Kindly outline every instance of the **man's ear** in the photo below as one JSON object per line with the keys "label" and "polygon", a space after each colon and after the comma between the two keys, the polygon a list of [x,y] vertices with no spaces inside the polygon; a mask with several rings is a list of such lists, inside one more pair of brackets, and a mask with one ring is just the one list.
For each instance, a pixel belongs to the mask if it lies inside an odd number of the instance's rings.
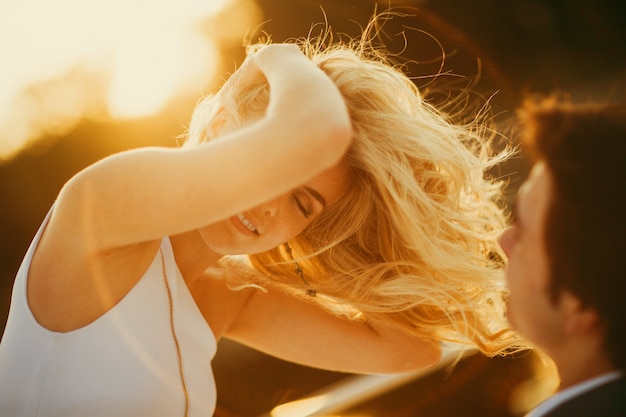
{"label": "man's ear", "polygon": [[574,335],[583,335],[600,330],[601,325],[597,311],[591,307],[584,304],[579,297],[567,290],[563,290],[559,299],[559,305],[564,321],[564,330],[567,334]]}

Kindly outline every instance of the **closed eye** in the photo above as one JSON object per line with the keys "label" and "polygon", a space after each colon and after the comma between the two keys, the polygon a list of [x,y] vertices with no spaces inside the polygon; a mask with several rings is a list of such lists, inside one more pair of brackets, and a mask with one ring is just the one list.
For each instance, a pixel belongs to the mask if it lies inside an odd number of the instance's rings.
{"label": "closed eye", "polygon": [[304,217],[308,219],[312,213],[312,210],[307,209],[302,202],[295,192],[292,196],[296,205],[298,209],[304,216]]}

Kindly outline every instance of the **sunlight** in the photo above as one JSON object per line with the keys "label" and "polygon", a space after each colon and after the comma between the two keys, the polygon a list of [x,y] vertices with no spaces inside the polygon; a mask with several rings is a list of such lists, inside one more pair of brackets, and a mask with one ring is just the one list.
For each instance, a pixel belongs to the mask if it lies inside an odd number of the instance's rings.
{"label": "sunlight", "polygon": [[[254,0],[110,0],[106,1],[84,0],[0,0],[0,154],[1,163],[44,136],[62,135],[72,129],[81,119],[102,117],[129,118],[148,116],[160,111],[177,95],[203,93],[220,68],[221,52],[227,42],[240,44],[246,30],[258,23],[260,11]],[[238,23],[227,27],[215,21],[223,19]]]}
{"label": "sunlight", "polygon": [[323,409],[328,401],[328,395],[321,395],[305,398],[306,399],[297,400],[277,406],[271,412],[271,417],[286,417],[307,416],[312,414],[321,409]]}
{"label": "sunlight", "polygon": [[397,374],[368,374],[348,376],[322,388],[303,398],[281,404],[270,411],[270,417],[283,417],[320,416],[331,417],[337,412],[343,415],[350,407],[363,402],[430,374],[448,366],[459,358],[475,354],[475,350],[464,350],[459,346],[450,345],[443,347],[441,359],[438,364],[432,367],[420,369],[415,371]]}
{"label": "sunlight", "polygon": [[[108,97],[108,108],[112,116],[117,118],[130,117],[137,117],[158,112],[166,105],[168,100],[182,88],[181,81],[198,74],[203,74],[208,80],[216,75],[219,64],[220,55],[214,43],[208,39],[185,37],[175,33],[161,33],[149,38],[137,38],[120,47],[116,56],[114,71]],[[197,80],[199,84],[204,80]]]}

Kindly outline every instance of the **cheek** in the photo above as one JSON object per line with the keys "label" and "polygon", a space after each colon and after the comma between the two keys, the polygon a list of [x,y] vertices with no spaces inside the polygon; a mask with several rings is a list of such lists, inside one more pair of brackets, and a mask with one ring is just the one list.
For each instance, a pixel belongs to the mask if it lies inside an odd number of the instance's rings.
{"label": "cheek", "polygon": [[504,235],[500,240],[501,246],[508,256],[506,271],[507,282],[512,291],[527,292],[538,292],[543,291],[548,281],[548,271],[546,258],[542,248],[534,242],[525,239],[517,240],[509,233]]}
{"label": "cheek", "polygon": [[527,259],[520,257],[518,258],[512,258],[509,262],[506,272],[506,279],[511,298],[524,299],[531,299],[536,296],[545,292],[545,285],[546,277],[540,265],[532,259]]}
{"label": "cheek", "polygon": [[[291,214],[287,216],[280,216],[273,219],[269,222],[265,224],[265,233],[255,239],[255,244],[263,247],[263,250],[268,250],[279,246],[294,239],[296,237],[302,232],[308,223],[308,220],[299,214]],[[302,217],[301,221],[298,217]]]}
{"label": "cheek", "polygon": [[549,323],[553,310],[546,291],[547,276],[541,264],[535,259],[530,259],[519,257],[512,260],[507,268],[507,284],[509,291],[509,298],[507,304],[507,316],[513,328],[533,341],[537,339],[536,330],[541,333],[543,329],[551,327]]}
{"label": "cheek", "polygon": [[300,235],[311,222],[313,220],[305,219],[301,219],[297,218],[296,220],[289,222],[284,222],[281,226],[277,234],[277,239],[281,240],[281,244],[288,241],[293,239]]}

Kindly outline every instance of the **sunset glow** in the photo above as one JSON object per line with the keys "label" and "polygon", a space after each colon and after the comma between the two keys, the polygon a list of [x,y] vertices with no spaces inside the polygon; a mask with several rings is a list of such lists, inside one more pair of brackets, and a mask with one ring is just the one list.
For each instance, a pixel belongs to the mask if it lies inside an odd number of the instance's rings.
{"label": "sunset glow", "polygon": [[[42,0],[1,0],[0,5],[0,162],[6,160],[40,137],[46,135],[60,135],[70,130],[84,117],[97,118],[101,116],[119,118],[142,117],[157,113],[177,94],[203,91],[203,87],[217,75],[222,60],[219,45],[226,40],[240,43],[245,33],[258,17],[258,8],[252,0],[156,0],[60,0],[53,2]],[[215,34],[211,29],[211,22],[236,11],[239,25],[229,28],[225,34],[223,24]]]}

